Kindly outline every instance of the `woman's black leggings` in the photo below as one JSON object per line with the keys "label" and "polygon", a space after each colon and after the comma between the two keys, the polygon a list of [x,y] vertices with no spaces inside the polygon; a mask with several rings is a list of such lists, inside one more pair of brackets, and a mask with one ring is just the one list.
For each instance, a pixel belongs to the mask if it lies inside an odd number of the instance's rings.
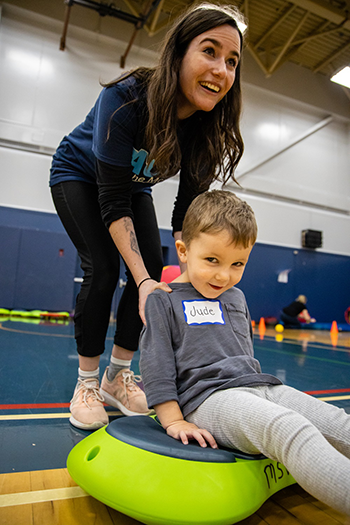
{"label": "woman's black leggings", "polygon": [[[84,276],[80,291],[77,297],[74,321],[78,353],[83,356],[94,357],[104,352],[106,335],[109,322],[112,299],[119,279],[120,265],[119,253],[109,233],[102,220],[98,200],[98,191],[95,185],[78,181],[68,181],[54,185],[51,189],[53,200],[58,214],[80,257]],[[152,196],[144,191],[132,195],[132,209],[134,216],[134,226],[141,254],[146,267],[151,277],[156,280],[160,280],[163,263],[162,258],[162,250]],[[139,335],[142,328],[142,322],[138,312],[138,290],[131,274],[127,268],[127,282],[118,306],[116,331],[114,339],[115,344],[131,351],[137,351]]]}

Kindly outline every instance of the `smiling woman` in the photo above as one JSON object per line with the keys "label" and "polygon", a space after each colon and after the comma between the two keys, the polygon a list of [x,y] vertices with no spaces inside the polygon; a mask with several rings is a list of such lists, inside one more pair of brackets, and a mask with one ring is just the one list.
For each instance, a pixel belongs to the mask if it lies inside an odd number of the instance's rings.
{"label": "smiling woman", "polygon": [[[243,143],[239,126],[241,106],[240,70],[243,39],[237,23],[242,17],[234,7],[205,4],[190,9],[174,25],[167,35],[157,66],[153,68],[139,68],[105,85],[95,104],[84,121],[62,140],[53,158],[50,183],[53,198],[59,217],[78,251],[84,275],[75,310],[75,331],[79,361],[79,374],[71,405],[71,423],[79,428],[93,430],[107,424],[108,418],[103,402],[119,408],[125,415],[148,414],[146,399],[130,369],[131,360],[138,347],[139,334],[145,321],[144,310],[147,296],[158,287],[170,293],[172,289],[165,283],[159,282],[163,265],[160,238],[151,194],[153,185],[180,173],[180,182],[172,217],[174,240],[181,240],[183,218],[194,197],[207,190],[214,180],[225,182],[234,177],[236,167],[243,153]],[[127,280],[117,312],[117,325],[111,359],[100,384],[99,359],[104,350],[112,300],[120,270],[120,255],[127,265]],[[220,284],[213,282],[212,290]]]}

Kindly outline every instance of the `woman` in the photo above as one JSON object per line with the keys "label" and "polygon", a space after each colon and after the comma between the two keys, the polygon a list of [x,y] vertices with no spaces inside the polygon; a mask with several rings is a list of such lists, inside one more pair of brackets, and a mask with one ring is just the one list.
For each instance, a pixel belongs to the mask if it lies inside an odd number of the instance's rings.
{"label": "woman", "polygon": [[[152,185],[180,173],[179,188],[172,217],[174,239],[180,239],[183,218],[190,202],[220,176],[224,183],[232,176],[244,150],[239,128],[241,105],[240,80],[240,61],[242,49],[242,35],[237,25],[240,15],[234,8],[217,6],[213,4],[201,4],[182,16],[168,34],[156,68],[140,68],[105,86],[85,121],[62,140],[52,161],[50,184],[54,203],[64,226],[78,251],[84,276],[75,311],[75,334],[79,359],[79,376],[71,404],[71,423],[79,428],[95,429],[109,423],[102,401],[118,408],[126,415],[149,414],[144,393],[136,384],[137,379],[130,370],[133,352],[137,350],[139,334],[144,320],[144,307],[148,294],[157,288],[172,292],[165,283],[159,283],[163,263],[158,229],[151,194]],[[116,331],[110,364],[106,370],[99,391],[99,360],[104,348],[112,298],[119,277],[119,253],[128,267],[128,281],[118,308]]]}

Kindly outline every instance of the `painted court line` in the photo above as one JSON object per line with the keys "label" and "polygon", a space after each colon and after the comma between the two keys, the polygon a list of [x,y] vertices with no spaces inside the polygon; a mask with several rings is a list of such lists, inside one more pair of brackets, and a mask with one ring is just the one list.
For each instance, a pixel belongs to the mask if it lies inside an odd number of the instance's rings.
{"label": "painted court line", "polygon": [[[68,418],[72,415],[69,413],[52,413],[50,414],[18,414],[0,415],[0,421],[21,420],[28,420],[49,419],[58,419],[62,418],[63,419]],[[121,411],[108,411],[108,415],[111,416],[117,415],[121,415]]]}
{"label": "painted court line", "polygon": [[12,420],[27,420],[34,419],[32,420],[39,419],[57,419],[62,418],[62,419],[70,417],[70,413],[53,413],[51,414],[17,414],[1,415],[0,417],[0,421],[3,420],[9,421]]}
{"label": "painted court line", "polygon": [[[74,334],[62,334],[43,332],[38,332],[21,330],[8,327],[4,327],[2,323],[0,323],[0,330],[16,333],[28,335],[33,335],[42,336],[53,337],[74,338]],[[110,341],[114,339],[113,337],[108,336],[107,335],[106,340],[110,340]]]}
{"label": "painted court line", "polygon": [[55,337],[70,338],[74,338],[74,335],[68,334],[56,334],[44,332],[38,332],[21,330],[5,327],[0,323],[0,328],[1,330],[10,332],[23,334],[28,335],[35,335],[42,336]]}
{"label": "painted court line", "polygon": [[70,403],[37,403],[35,404],[4,404],[0,405],[0,410],[6,410],[25,409],[29,409],[50,408],[68,408],[70,405]]}
{"label": "painted court line", "polygon": [[15,506],[29,504],[46,502],[51,501],[63,500],[90,496],[80,487],[65,487],[67,488],[51,489],[28,492],[15,493],[0,495],[0,508],[3,507]]}
{"label": "painted court line", "polygon": [[[15,404],[0,404],[0,410],[10,410],[25,409],[56,408],[68,408],[70,407],[70,403],[66,402],[68,403],[49,403]],[[108,407],[108,406],[105,402],[103,406]],[[348,391],[350,392],[350,388]]]}
{"label": "painted court line", "polygon": [[332,394],[349,392],[350,394],[350,388],[344,388],[342,389],[334,389],[326,390],[308,391],[304,392],[308,394],[310,395],[330,394]]}
{"label": "painted court line", "polygon": [[350,395],[346,395],[344,396],[332,396],[322,397],[316,398],[324,401],[333,401],[348,400],[350,399]]}
{"label": "painted court line", "polygon": [[[70,417],[71,413],[52,413],[48,414],[16,414],[0,415],[0,421],[23,420],[30,420],[61,419],[65,419]],[[345,395],[343,396],[335,396],[317,397],[317,399],[327,402],[334,401],[350,400],[350,395]],[[123,414],[119,411],[108,411],[108,416],[119,416]]]}

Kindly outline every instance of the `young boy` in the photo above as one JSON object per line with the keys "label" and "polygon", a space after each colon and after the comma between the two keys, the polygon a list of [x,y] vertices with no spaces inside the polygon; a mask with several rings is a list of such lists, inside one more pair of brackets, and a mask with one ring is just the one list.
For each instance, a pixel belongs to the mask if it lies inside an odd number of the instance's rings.
{"label": "young boy", "polygon": [[350,416],[340,409],[282,384],[276,377],[261,372],[260,364],[254,357],[250,316],[243,293],[234,287],[241,279],[257,235],[257,227],[252,209],[231,192],[216,190],[202,194],[194,200],[188,210],[183,224],[182,239],[175,242],[180,262],[187,265],[183,274],[171,283],[172,293],[157,290],[148,297],[146,305],[146,324],[140,338],[141,359],[140,364],[148,405],[154,408],[167,434],[187,444],[189,439],[196,439],[203,448],[208,444],[214,448],[218,445],[235,448],[251,454],[263,454],[282,463],[301,486],[315,497],[342,512],[350,514]]}

